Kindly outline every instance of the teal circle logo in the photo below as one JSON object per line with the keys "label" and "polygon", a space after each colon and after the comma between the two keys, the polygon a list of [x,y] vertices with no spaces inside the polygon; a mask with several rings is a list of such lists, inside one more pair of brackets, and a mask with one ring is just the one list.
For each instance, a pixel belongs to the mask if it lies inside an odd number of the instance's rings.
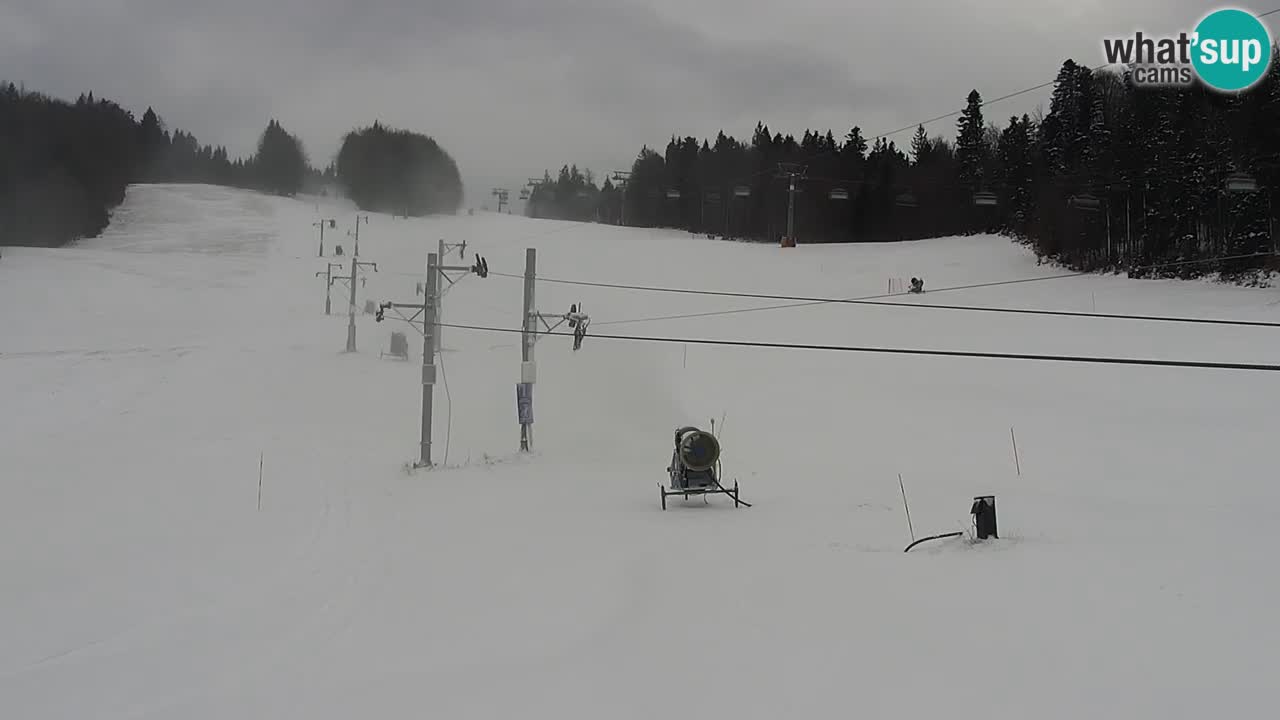
{"label": "teal circle logo", "polygon": [[1200,78],[1208,85],[1220,91],[1235,92],[1247,89],[1259,81],[1267,71],[1272,59],[1271,38],[1265,25],[1250,13],[1237,9],[1221,9],[1206,15],[1195,28],[1196,37],[1192,51],[1192,63]]}

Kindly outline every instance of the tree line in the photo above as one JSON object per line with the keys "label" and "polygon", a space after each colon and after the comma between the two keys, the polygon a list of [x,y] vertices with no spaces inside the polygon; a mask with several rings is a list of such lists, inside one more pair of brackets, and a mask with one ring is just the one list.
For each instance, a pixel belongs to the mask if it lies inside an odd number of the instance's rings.
{"label": "tree line", "polygon": [[957,120],[955,141],[929,135],[920,125],[906,150],[883,137],[868,139],[856,125],[838,140],[832,132],[805,131],[799,140],[759,124],[746,142],[721,133],[712,141],[673,136],[662,153],[643,146],[628,172],[596,186],[589,174],[565,168],[554,183],[548,174],[531,192],[528,214],[639,226],[678,228],[719,237],[775,242],[787,232],[789,211],[799,243],[893,241],[978,233],[1004,233],[1028,243],[1040,257],[1082,270],[1121,269],[1141,275],[1160,265],[1164,273],[1190,276],[1206,271],[1237,272],[1260,266],[1280,231],[1280,62],[1274,62],[1264,79],[1242,94],[1222,94],[1198,84],[1187,87],[1139,87],[1128,72],[1096,71],[1067,59],[1057,75],[1048,114],[1014,116],[999,124],[986,121],[981,94],[971,91]]}
{"label": "tree line", "polygon": [[582,171],[575,165],[561,168],[556,180],[552,180],[549,172],[545,172],[541,181],[535,182],[527,192],[525,211],[528,217],[586,221],[600,220],[599,213],[607,203],[603,202],[616,191],[607,178],[603,188],[596,187],[594,175],[590,170]]}
{"label": "tree line", "polygon": [[348,134],[337,159],[322,171],[311,166],[302,142],[274,119],[268,122],[251,157],[231,159],[225,147],[202,146],[193,135],[180,129],[170,130],[151,107],[138,119],[114,102],[84,94],[72,103],[9,84],[0,86],[0,245],[59,246],[100,233],[109,222],[111,210],[123,201],[127,186],[136,183],[207,183],[290,196],[300,192],[319,193],[334,185],[347,192],[363,210],[392,210],[406,215],[457,211],[463,191],[458,169],[446,152],[426,136],[374,126]]}

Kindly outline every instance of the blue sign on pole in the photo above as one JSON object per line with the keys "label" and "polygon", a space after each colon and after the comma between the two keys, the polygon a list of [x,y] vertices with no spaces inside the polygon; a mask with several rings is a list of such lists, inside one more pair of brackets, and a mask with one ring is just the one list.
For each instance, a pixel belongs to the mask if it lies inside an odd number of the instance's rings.
{"label": "blue sign on pole", "polygon": [[517,383],[516,388],[517,406],[519,422],[522,425],[533,425],[533,383]]}

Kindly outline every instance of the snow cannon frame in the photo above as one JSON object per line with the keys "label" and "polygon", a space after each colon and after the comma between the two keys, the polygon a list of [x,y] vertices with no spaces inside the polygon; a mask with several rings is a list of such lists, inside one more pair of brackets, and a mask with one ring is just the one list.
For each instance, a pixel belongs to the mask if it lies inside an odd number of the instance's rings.
{"label": "snow cannon frame", "polygon": [[661,495],[661,506],[664,511],[667,505],[666,500],[668,496],[683,496],[686,500],[691,496],[702,496],[706,505],[706,494],[724,494],[733,498],[735,507],[745,504],[739,498],[739,489],[736,479],[731,490],[720,484],[720,444],[713,434],[691,426],[677,428],[674,438],[674,447],[670,464],[668,468],[670,489],[659,484]]}

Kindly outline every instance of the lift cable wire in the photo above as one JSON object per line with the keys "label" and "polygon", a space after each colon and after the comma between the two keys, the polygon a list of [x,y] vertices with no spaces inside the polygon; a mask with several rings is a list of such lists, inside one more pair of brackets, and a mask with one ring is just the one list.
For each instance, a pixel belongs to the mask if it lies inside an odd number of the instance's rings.
{"label": "lift cable wire", "polygon": [[[592,338],[641,342],[795,350],[827,351],[881,354],[1017,360],[1095,364],[1280,372],[1280,364],[1215,362],[1211,361],[1175,360],[1019,353],[836,345],[696,338],[685,338],[604,334],[591,334]],[[496,333],[517,334],[526,332],[522,329],[441,323],[441,327]],[[572,337],[572,333],[539,331],[537,335],[553,335]]]}
{"label": "lift cable wire", "polygon": [[[539,282],[662,293],[793,301],[787,304],[623,320],[596,322],[597,326],[628,324],[666,320],[698,318],[770,310],[833,304],[844,304],[993,313],[1124,320],[1252,327],[1280,327],[1280,322],[1181,317],[1073,311],[1065,311],[890,301],[884,299],[902,295],[876,295],[854,298],[824,298],[771,294],[721,291],[570,280],[538,277]],[[1074,272],[1048,276],[947,287],[931,290],[929,294],[1086,276],[1094,273]],[[1258,253],[1201,261],[1186,261],[1167,265],[1176,265],[1194,262],[1222,261],[1272,255],[1272,253]],[[521,275],[491,272],[492,275],[520,279]],[[1166,265],[1154,265],[1136,269],[1150,269]]]}

